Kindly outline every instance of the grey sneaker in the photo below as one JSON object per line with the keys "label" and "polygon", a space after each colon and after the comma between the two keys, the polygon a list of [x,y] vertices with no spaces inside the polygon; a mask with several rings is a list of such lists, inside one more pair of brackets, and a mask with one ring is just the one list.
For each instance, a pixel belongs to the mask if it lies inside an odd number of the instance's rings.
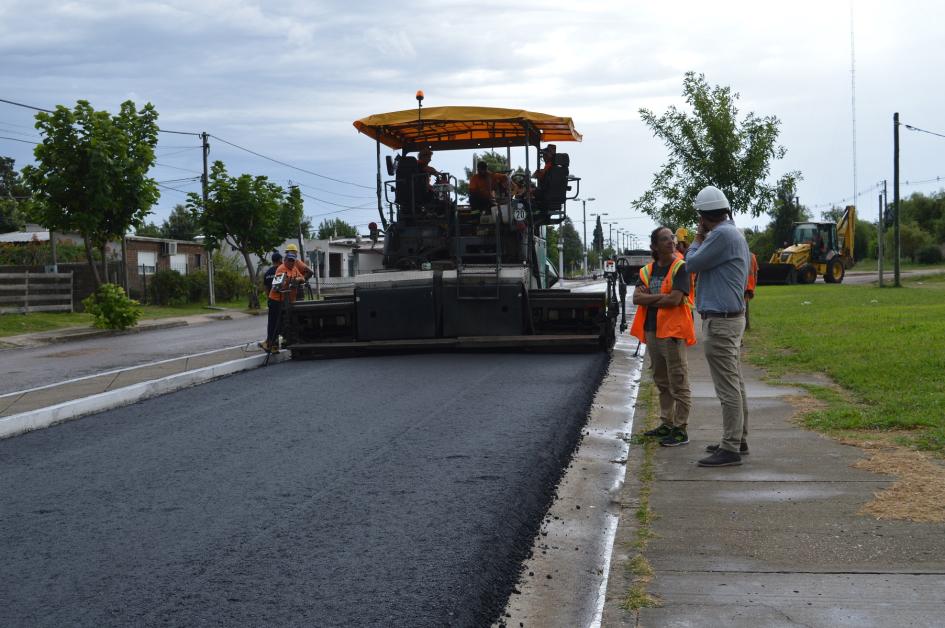
{"label": "grey sneaker", "polygon": [[708,457],[698,461],[698,466],[705,467],[712,467],[735,466],[742,464],[741,456],[737,453],[731,452],[720,448]]}
{"label": "grey sneaker", "polygon": [[672,428],[664,423],[658,427],[644,432],[642,436],[649,437],[656,437],[661,439],[666,437],[670,435]]}
{"label": "grey sneaker", "polygon": [[[750,454],[747,443],[741,442],[739,449],[739,454],[743,456]],[[713,453],[719,449],[719,444],[711,444],[706,447],[705,451],[709,453]]]}
{"label": "grey sneaker", "polygon": [[665,447],[673,447],[688,444],[689,440],[686,431],[680,428],[672,428],[671,433],[661,440],[659,444]]}

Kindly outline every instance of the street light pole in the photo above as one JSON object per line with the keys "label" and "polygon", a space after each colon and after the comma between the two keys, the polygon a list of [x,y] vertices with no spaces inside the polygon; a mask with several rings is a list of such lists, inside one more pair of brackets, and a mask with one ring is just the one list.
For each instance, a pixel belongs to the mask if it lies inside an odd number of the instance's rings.
{"label": "street light pole", "polygon": [[586,225],[586,202],[597,200],[593,198],[581,199],[582,205],[582,217],[583,239],[583,273],[586,277],[588,270],[587,248]]}
{"label": "street light pole", "polygon": [[559,225],[557,241],[557,245],[559,256],[559,281],[562,283],[565,277],[564,264],[564,250],[563,235],[562,230]]}

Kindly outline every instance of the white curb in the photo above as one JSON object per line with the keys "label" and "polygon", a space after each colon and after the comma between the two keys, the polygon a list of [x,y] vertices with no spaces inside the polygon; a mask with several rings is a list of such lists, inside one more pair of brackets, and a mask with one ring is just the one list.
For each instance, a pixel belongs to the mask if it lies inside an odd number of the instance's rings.
{"label": "white curb", "polygon": [[[51,406],[0,418],[0,439],[47,427],[93,413],[112,409],[207,382],[228,375],[256,368],[264,364],[267,356],[263,354],[245,358],[241,358],[128,386]],[[276,363],[287,359],[287,352],[270,358],[270,363]]]}

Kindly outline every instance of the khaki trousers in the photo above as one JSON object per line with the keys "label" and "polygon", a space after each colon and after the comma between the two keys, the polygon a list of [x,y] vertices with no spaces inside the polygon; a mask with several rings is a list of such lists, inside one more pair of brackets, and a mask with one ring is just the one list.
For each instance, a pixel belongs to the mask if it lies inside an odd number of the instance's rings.
{"label": "khaki trousers", "polygon": [[650,357],[650,363],[653,373],[653,380],[659,391],[660,419],[663,424],[686,430],[691,406],[691,396],[688,375],[687,346],[684,340],[676,338],[658,338],[655,332],[645,331],[647,353]]}
{"label": "khaki trousers", "polygon": [[720,445],[722,449],[738,453],[741,442],[747,442],[748,424],[747,396],[741,372],[740,357],[740,348],[746,320],[741,318],[709,318],[702,321],[703,347],[716,393],[721,403],[723,426],[723,435]]}

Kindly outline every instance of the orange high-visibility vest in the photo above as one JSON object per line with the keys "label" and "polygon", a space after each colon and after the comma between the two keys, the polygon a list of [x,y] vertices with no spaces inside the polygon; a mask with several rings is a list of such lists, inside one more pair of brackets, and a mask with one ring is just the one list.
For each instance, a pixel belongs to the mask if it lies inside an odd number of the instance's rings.
{"label": "orange high-visibility vest", "polygon": [[754,292],[757,283],[758,265],[757,259],[755,254],[751,253],[750,264],[750,269],[746,287],[746,291],[750,291]]}
{"label": "orange high-visibility vest", "polygon": [[[680,338],[685,340],[687,345],[695,345],[696,339],[692,310],[688,299],[684,299],[678,306],[666,308],[662,307],[657,308],[657,322],[656,337],[661,338]],[[644,326],[648,310],[647,306],[639,305],[632,322],[630,333],[644,343],[646,342]],[[672,290],[673,279],[680,268],[684,263],[684,259],[677,257],[672,262],[660,290],[662,294],[669,294]],[[650,279],[652,275],[655,262],[651,262],[640,269],[640,278],[643,285],[649,288]]]}

